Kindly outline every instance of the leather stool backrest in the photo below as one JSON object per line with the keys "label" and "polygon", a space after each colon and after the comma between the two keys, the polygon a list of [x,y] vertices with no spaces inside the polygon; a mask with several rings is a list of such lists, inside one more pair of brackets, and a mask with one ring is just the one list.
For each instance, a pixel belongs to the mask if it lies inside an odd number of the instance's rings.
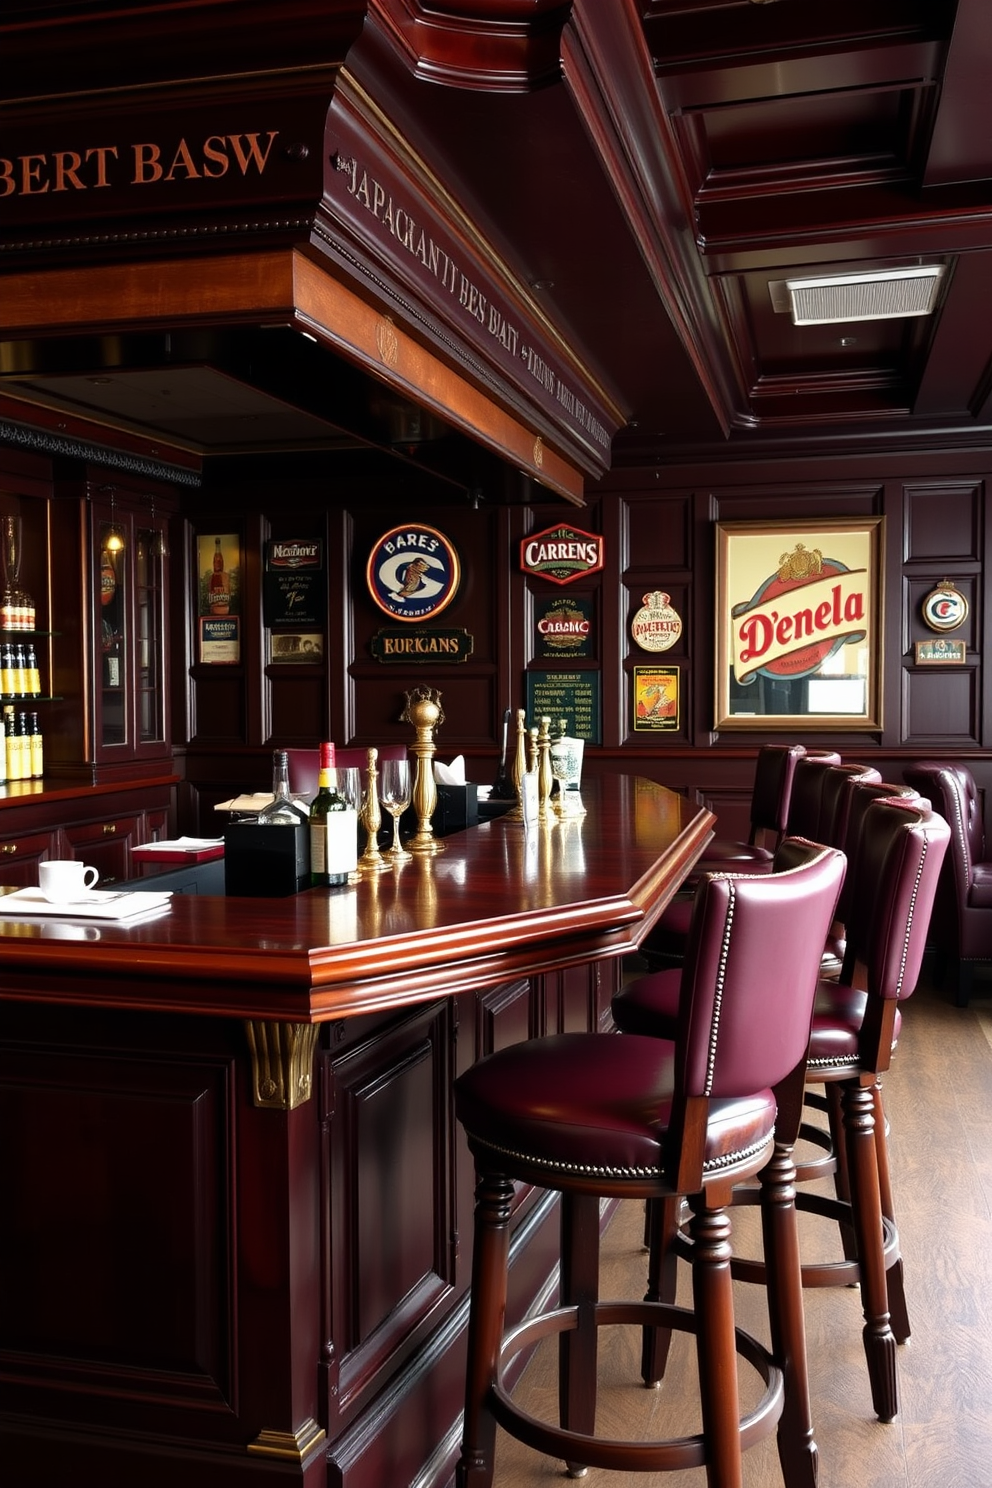
{"label": "leather stool backrest", "polygon": [[813,753],[808,750],[796,766],[789,811],[787,830],[789,835],[803,837],[821,843],[825,840],[821,828],[821,805],[824,782],[828,769],[841,763],[841,756],[834,752]]}
{"label": "leather stool backrest", "polygon": [[848,863],[847,875],[841,894],[838,917],[845,925],[850,917],[853,898],[857,891],[858,859],[858,847],[865,813],[874,800],[895,798],[913,802],[920,799],[916,792],[908,785],[886,782],[856,781],[849,783],[844,838],[839,845],[845,853]]}
{"label": "leather stool backrest", "polygon": [[894,796],[872,800],[864,814],[857,852],[856,878],[859,886],[847,928],[847,945],[842,980],[851,985],[858,963],[865,968],[865,988],[871,997],[887,1000],[901,1000],[912,994],[918,979],[940,872],[952,833],[947,822],[924,801]]}
{"label": "leather stool backrest", "polygon": [[875,767],[856,763],[842,763],[829,767],[823,780],[820,809],[820,832],[817,840],[844,850],[852,786],[857,783],[874,784],[881,783],[881,774]]}
{"label": "leather stool backrest", "polygon": [[697,890],[681,983],[676,1067],[685,1096],[736,1097],[778,1084],[805,1059],[821,950],[833,918],[844,870],[844,857],[835,849],[785,838],[776,855],[775,871],[766,875],[707,875]]}
{"label": "leather stool backrest", "polygon": [[765,745],[759,749],[756,762],[750,812],[752,842],[757,832],[765,830],[775,834],[776,841],[785,832],[797,762],[805,755],[803,745]]}

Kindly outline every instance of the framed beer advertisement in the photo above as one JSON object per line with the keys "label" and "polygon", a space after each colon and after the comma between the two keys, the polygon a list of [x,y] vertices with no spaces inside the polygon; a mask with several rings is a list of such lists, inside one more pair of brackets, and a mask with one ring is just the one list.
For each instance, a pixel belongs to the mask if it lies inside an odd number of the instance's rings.
{"label": "framed beer advertisement", "polygon": [[786,523],[724,522],[716,523],[716,650],[715,727],[721,729],[833,728],[875,730],[881,728],[883,517],[861,519],[809,519]]}
{"label": "framed beer advertisement", "polygon": [[199,534],[196,539],[198,576],[197,593],[198,657],[200,664],[239,664],[241,659],[240,632],[240,583],[241,543],[239,533]]}

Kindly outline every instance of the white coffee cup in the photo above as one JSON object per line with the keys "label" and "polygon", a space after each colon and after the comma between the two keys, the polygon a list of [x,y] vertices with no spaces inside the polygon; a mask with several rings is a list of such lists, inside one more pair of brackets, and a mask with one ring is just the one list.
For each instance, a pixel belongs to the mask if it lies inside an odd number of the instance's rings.
{"label": "white coffee cup", "polygon": [[39,866],[39,885],[44,898],[53,903],[74,901],[85,897],[98,882],[99,873],[96,868],[75,860],[54,860],[41,862]]}

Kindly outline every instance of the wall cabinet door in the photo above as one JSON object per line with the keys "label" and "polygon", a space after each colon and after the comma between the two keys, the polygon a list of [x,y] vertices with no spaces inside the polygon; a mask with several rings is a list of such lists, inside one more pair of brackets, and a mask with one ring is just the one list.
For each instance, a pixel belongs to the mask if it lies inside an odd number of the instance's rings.
{"label": "wall cabinet door", "polygon": [[94,502],[92,510],[92,545],[94,613],[95,749],[96,759],[102,763],[157,757],[166,752],[170,741],[167,709],[168,687],[166,617],[167,555],[164,518],[154,513],[154,505],[115,500]]}

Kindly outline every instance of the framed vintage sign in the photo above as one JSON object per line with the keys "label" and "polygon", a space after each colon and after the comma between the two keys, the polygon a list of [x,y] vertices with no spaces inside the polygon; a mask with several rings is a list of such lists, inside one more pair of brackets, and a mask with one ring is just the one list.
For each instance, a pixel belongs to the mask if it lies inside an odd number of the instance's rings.
{"label": "framed vintage sign", "polygon": [[725,522],[716,524],[716,654],[715,726],[721,729],[820,728],[877,729],[881,727],[882,624],[882,516],[862,519],[799,520],[787,523]]}
{"label": "framed vintage sign", "polygon": [[201,664],[239,664],[241,659],[240,573],[241,553],[241,539],[237,532],[200,534],[196,538],[198,575],[197,596],[198,659]]}

